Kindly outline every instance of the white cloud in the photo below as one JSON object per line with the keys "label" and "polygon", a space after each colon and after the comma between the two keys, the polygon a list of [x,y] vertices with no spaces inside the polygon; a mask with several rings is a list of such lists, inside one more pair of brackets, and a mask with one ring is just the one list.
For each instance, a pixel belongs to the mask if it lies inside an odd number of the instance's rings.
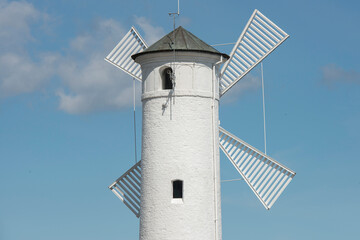
{"label": "white cloud", "polygon": [[[60,99],[59,108],[64,111],[73,114],[81,114],[96,111],[114,109],[118,109],[131,106],[133,99],[133,82],[132,78],[118,69],[103,60],[103,59],[121,39],[129,29],[124,29],[120,23],[114,20],[108,19],[95,21],[92,28],[74,38],[70,43],[70,48],[67,55],[63,58],[59,67],[59,75],[63,81],[64,89],[60,89],[57,93]],[[148,43],[152,43],[164,35],[162,28],[152,26],[146,18],[137,16],[136,21],[145,32],[145,39]],[[140,84],[136,83],[136,94],[139,102],[140,96]]]}
{"label": "white cloud", "polygon": [[[112,20],[98,20],[92,26],[92,28],[74,38],[70,43],[70,48],[66,56],[64,56],[59,65],[59,75],[63,83],[63,88],[56,91],[59,98],[59,108],[64,111],[73,114],[81,114],[96,111],[116,109],[127,107],[132,105],[133,97],[133,82],[132,78],[118,69],[103,60],[104,58],[124,35],[126,32],[119,22]],[[137,84],[137,96],[140,96],[140,84]]]}
{"label": "white cloud", "polygon": [[85,31],[77,36],[71,40],[70,45],[70,51],[76,51],[81,52],[90,55],[94,50],[88,48],[95,47],[100,49],[97,51],[110,51],[119,40],[126,34],[127,30],[123,28],[121,24],[115,20],[109,19],[103,19],[94,21],[87,31]]}
{"label": "white cloud", "polygon": [[159,27],[155,27],[152,25],[151,25],[149,20],[144,17],[139,17],[135,16],[135,21],[141,28],[144,31],[145,35],[144,37],[147,44],[150,45],[154,43],[159,40],[159,39],[165,35],[163,28]]}
{"label": "white cloud", "polygon": [[[99,19],[93,22],[87,29],[70,40],[67,48],[61,47],[62,54],[58,52],[37,52],[30,54],[27,49],[31,48],[31,43],[39,40],[32,33],[35,28],[46,26],[49,16],[45,13],[37,10],[32,4],[25,1],[14,1],[0,0],[0,64],[1,68],[0,75],[0,98],[8,97],[39,90],[55,77],[60,79],[61,85],[55,93],[59,99],[59,109],[72,114],[79,114],[104,110],[125,108],[132,105],[133,80],[125,73],[104,61],[104,58],[121,39],[127,31],[119,22],[111,19]],[[150,45],[164,35],[162,27],[155,27],[150,24],[148,19],[141,17],[136,17],[135,21],[145,32],[145,38]],[[140,86],[137,82],[137,95],[139,100]]]}
{"label": "white cloud", "polygon": [[31,35],[31,30],[30,25],[34,23],[44,16],[43,14],[36,10],[32,4],[25,2],[15,2],[2,1],[0,4],[0,37],[1,41],[0,44],[0,48],[3,52],[7,48],[14,47],[18,47],[22,45],[33,38]]}
{"label": "white cloud", "polygon": [[[111,19],[101,19],[93,22],[87,30],[76,36],[70,41],[67,48],[62,47],[64,54],[53,52],[48,53],[36,52],[31,56],[27,50],[32,42],[39,40],[31,34],[33,29],[47,24],[48,16],[44,13],[39,11],[31,4],[25,1],[12,1],[0,0],[0,62],[1,66],[0,77],[0,98],[13,96],[38,90],[45,86],[55,76],[60,78],[61,85],[55,94],[59,97],[59,109],[72,114],[79,114],[103,110],[124,108],[132,105],[132,78],[113,66],[102,60],[126,33],[129,29],[124,29],[120,23]],[[150,39],[161,37],[162,29],[149,24],[145,18],[138,18],[139,25],[144,28],[145,36]],[[137,95],[140,96],[140,84],[137,83]]]}
{"label": "white cloud", "polygon": [[103,55],[93,53],[91,58],[84,64],[78,65],[76,60],[70,58],[66,61],[63,62],[59,69],[61,73],[59,73],[68,92],[69,93],[65,93],[64,90],[60,90],[56,93],[60,98],[59,108],[64,111],[73,114],[79,114],[102,110],[117,109],[130,106],[132,103],[132,95],[133,91],[132,86],[133,83],[131,78],[103,60]]}
{"label": "white cloud", "polygon": [[334,64],[330,64],[325,66],[321,68],[322,74],[322,82],[327,85],[330,86],[337,83],[351,83],[360,84],[360,73],[353,70],[346,70]]}
{"label": "white cloud", "polygon": [[36,23],[43,23],[47,17],[46,14],[37,11],[32,4],[25,2],[16,2],[0,1],[0,64],[1,68],[0,75],[0,98],[12,96],[33,91],[43,86],[54,73],[54,64],[57,59],[56,54],[47,53],[38,54],[35,59],[31,58],[26,50],[26,44],[34,39],[31,33],[31,26]]}
{"label": "white cloud", "polygon": [[53,74],[55,70],[55,63],[57,60],[57,56],[50,54],[44,54],[40,56],[38,61],[34,61],[27,56],[20,55],[15,53],[8,53],[0,55],[0,64],[1,68],[0,75],[0,97],[7,97],[23,93],[31,92],[43,86],[47,81]]}
{"label": "white cloud", "polygon": [[228,104],[226,103],[231,103],[235,101],[245,93],[249,91],[253,91],[261,87],[261,80],[260,76],[257,76],[256,73],[248,73],[245,77],[238,82],[229,90],[221,97],[222,103]]}

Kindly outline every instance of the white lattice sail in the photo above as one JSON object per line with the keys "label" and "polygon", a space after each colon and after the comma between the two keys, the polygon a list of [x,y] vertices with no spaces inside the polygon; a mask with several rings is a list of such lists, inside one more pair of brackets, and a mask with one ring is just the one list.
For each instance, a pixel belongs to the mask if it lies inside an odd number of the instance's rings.
{"label": "white lattice sail", "polygon": [[125,173],[109,186],[109,188],[139,219],[140,213],[140,197],[141,191],[140,193],[141,185],[141,161],[139,161]]}
{"label": "white lattice sail", "polygon": [[237,41],[231,53],[228,61],[224,65],[221,71],[220,90],[221,95],[225,94],[228,90],[249,72],[283,42],[290,36],[267,18],[259,11],[255,10]]}
{"label": "white lattice sail", "polygon": [[219,139],[221,148],[230,161],[265,207],[265,208],[269,210],[293,178],[296,173],[250,145],[220,127],[220,132]]}
{"label": "white lattice sail", "polygon": [[140,81],[142,80],[142,76],[141,69],[140,65],[134,61],[131,57],[134,54],[138,53],[142,51],[148,47],[143,39],[134,27],[131,27],[130,31],[126,35],[108,55],[105,59],[107,61],[130,75]]}

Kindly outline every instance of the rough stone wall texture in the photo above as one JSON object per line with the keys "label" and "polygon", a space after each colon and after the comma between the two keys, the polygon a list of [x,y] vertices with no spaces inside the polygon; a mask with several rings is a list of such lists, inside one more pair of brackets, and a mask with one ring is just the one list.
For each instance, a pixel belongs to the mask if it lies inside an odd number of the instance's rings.
{"label": "rough stone wall texture", "polygon": [[[168,66],[173,58],[169,53],[162,53],[154,60],[144,58],[141,63],[143,71],[143,93],[142,97],[143,107],[142,166],[140,233],[140,240],[210,240],[221,239],[221,215],[219,153],[218,140],[218,90],[217,88],[215,101],[212,97],[213,82],[212,65],[219,60],[218,56],[212,56],[208,54],[187,54],[179,55],[175,65],[176,79],[176,88],[171,96],[171,90],[161,90],[161,69]],[[172,193],[172,180],[183,180],[183,201],[174,201]],[[218,83],[216,79],[215,85],[218,89]]]}

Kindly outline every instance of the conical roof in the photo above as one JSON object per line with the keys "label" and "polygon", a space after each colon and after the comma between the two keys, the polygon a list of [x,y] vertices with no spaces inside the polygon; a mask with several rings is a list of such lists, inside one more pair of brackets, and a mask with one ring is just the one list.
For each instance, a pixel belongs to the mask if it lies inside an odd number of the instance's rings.
{"label": "conical roof", "polygon": [[[206,52],[221,55],[228,59],[229,57],[227,54],[221,53],[214,48],[203,41],[190,32],[186,30],[181,26],[180,26],[162,38],[143,51],[139,53],[132,55],[133,60],[139,56],[144,54],[156,52],[173,51],[173,50],[180,51],[191,51]],[[174,39],[175,36],[175,41]]]}

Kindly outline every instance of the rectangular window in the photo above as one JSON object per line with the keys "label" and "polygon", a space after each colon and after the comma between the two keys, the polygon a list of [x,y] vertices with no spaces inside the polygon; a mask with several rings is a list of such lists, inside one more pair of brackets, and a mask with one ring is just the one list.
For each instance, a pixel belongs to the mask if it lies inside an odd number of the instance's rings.
{"label": "rectangular window", "polygon": [[173,198],[175,199],[179,199],[183,198],[183,181],[179,180],[175,180],[174,182],[173,180]]}

